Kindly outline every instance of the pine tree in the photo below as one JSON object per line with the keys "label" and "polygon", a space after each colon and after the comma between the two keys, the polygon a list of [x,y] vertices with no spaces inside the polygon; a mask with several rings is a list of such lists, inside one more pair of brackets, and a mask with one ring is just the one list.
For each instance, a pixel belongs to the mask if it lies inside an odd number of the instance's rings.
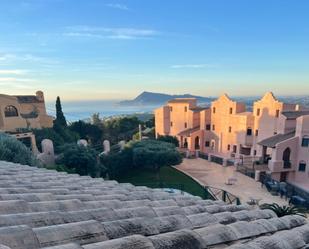
{"label": "pine tree", "polygon": [[60,98],[58,95],[56,102],[56,116],[55,125],[58,125],[63,127],[67,127],[67,124],[66,119],[63,113],[61,103]]}

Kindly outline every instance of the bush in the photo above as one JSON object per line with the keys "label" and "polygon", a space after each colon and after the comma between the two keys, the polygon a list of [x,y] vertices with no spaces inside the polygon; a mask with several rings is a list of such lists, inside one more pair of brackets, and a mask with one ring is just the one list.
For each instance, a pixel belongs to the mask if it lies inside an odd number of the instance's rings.
{"label": "bush", "polygon": [[111,152],[107,155],[102,155],[101,160],[102,164],[107,168],[107,171],[111,178],[118,177],[124,174],[133,168],[147,169],[149,170],[158,171],[161,167],[166,166],[179,165],[182,161],[182,157],[173,144],[155,140],[144,140],[136,142],[131,142],[127,144],[124,150],[119,152]]}
{"label": "bush", "polygon": [[32,153],[29,148],[26,147],[23,143],[19,141],[15,138],[3,133],[0,133],[0,160],[28,165],[33,166],[39,166],[39,162],[36,159]]}
{"label": "bush", "polygon": [[173,144],[165,142],[153,140],[143,140],[138,142],[133,145],[133,163],[134,167],[151,169],[157,171],[160,167],[167,166],[177,165],[182,162],[182,158],[179,152],[178,152]]}
{"label": "bush", "polygon": [[42,140],[47,139],[49,139],[53,141],[55,152],[58,153],[60,152],[60,147],[64,145],[66,143],[75,143],[79,138],[78,134],[73,132],[66,128],[60,127],[55,128],[57,129],[51,128],[36,129],[32,131],[35,134],[37,146],[40,151],[41,151],[41,144]]}
{"label": "bush", "polygon": [[108,175],[113,179],[122,175],[126,172],[132,168],[132,148],[126,148],[122,151],[116,152],[110,152],[110,154],[106,155],[102,155],[100,158],[101,162],[106,168]]}
{"label": "bush", "polygon": [[80,145],[74,144],[66,144],[60,148],[62,153],[57,161],[57,164],[61,164],[66,166],[69,169],[81,175],[89,175],[93,177],[101,176],[101,174],[104,169],[100,163],[98,163],[97,157],[97,153],[94,149]]}
{"label": "bush", "polygon": [[179,142],[177,138],[178,137],[166,135],[167,136],[160,136],[162,135],[158,136],[157,140],[173,144],[177,147],[179,147]]}

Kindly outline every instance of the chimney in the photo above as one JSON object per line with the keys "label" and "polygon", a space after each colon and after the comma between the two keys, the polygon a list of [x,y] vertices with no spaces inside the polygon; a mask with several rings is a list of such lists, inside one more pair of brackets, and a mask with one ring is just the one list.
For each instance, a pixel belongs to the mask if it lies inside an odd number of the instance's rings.
{"label": "chimney", "polygon": [[40,101],[44,102],[44,93],[41,91],[37,91],[36,94],[37,99]]}

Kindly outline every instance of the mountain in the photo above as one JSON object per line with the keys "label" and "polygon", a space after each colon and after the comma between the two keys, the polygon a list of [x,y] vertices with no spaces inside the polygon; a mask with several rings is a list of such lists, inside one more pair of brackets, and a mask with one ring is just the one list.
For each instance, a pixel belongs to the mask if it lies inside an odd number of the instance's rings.
{"label": "mountain", "polygon": [[209,104],[212,100],[213,102],[214,98],[198,96],[193,95],[189,94],[177,95],[172,95],[159,93],[147,92],[145,91],[132,100],[125,100],[118,103],[121,105],[131,106],[142,105],[162,105],[168,101],[175,98],[196,98],[198,102],[204,104]]}

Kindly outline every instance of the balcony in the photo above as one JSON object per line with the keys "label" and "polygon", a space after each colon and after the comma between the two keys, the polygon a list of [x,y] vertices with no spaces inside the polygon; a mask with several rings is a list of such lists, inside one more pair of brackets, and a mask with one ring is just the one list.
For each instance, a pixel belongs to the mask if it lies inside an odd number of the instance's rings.
{"label": "balcony", "polygon": [[290,169],[292,165],[291,161],[283,161],[283,168],[286,169]]}

